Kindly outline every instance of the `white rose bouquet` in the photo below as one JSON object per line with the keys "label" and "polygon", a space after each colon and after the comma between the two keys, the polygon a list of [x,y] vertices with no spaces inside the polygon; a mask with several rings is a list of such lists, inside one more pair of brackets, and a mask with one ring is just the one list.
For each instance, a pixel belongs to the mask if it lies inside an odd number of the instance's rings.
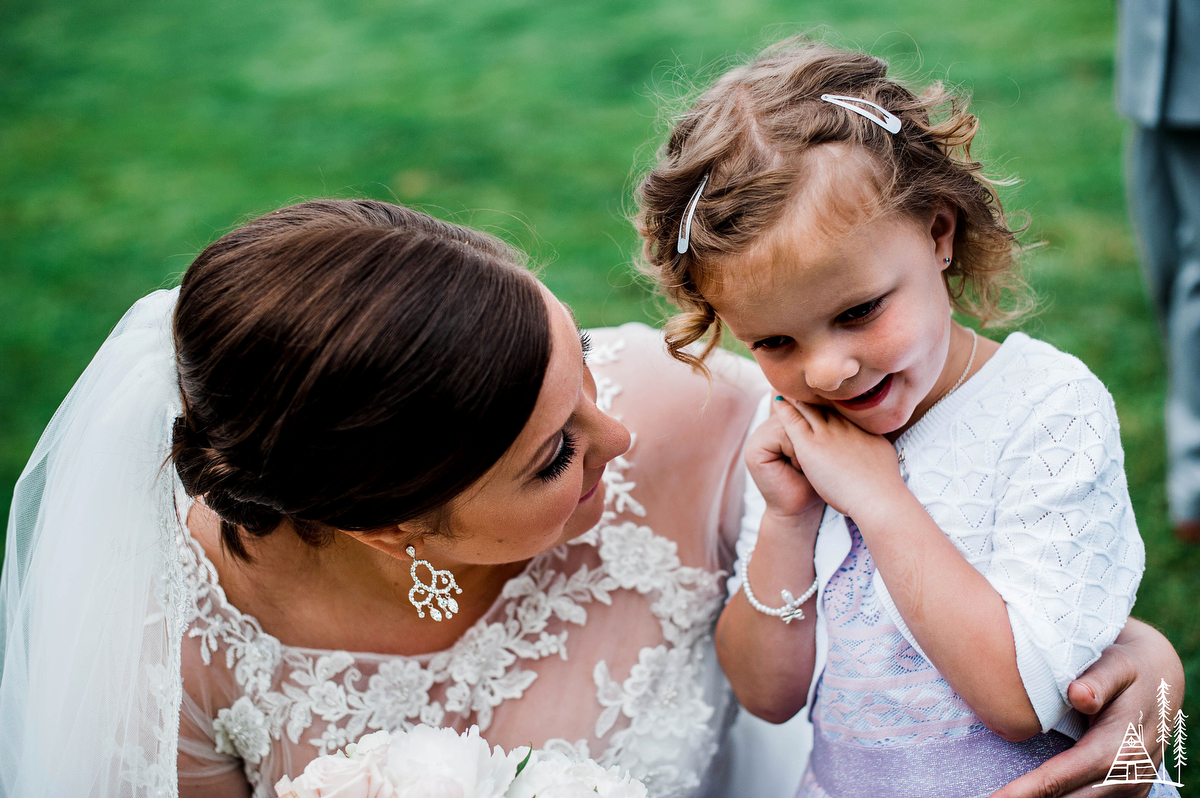
{"label": "white rose bouquet", "polygon": [[302,776],[292,780],[285,776],[275,786],[277,798],[647,798],[646,786],[629,776],[622,777],[617,766],[606,770],[592,760],[576,761],[561,753],[520,747],[507,754],[498,746],[490,750],[475,726],[461,735],[451,729],[420,725],[407,732],[369,734],[335,754],[318,757],[307,765]]}

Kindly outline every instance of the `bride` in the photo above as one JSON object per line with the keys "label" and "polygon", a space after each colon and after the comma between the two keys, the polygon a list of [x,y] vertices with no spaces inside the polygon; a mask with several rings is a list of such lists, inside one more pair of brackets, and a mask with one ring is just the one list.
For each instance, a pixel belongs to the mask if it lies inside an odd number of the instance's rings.
{"label": "bride", "polygon": [[[200,253],[177,289],[140,300],[120,323],[54,417],[18,484],[9,523],[0,605],[4,624],[0,689],[0,794],[7,796],[270,796],[277,779],[375,729],[478,725],[488,741],[509,748],[531,742],[622,767],[646,783],[652,796],[765,795],[771,772],[729,777],[725,736],[737,709],[715,661],[711,637],[743,512],[740,449],[765,382],[752,362],[718,353],[711,384],[666,356],[658,333],[640,324],[582,333],[567,309],[523,267],[520,255],[489,236],[380,202],[321,200],[277,210],[228,234]],[[1119,712],[1153,707],[1152,678],[1179,663],[1162,638],[1136,625],[1094,669],[1095,708],[1123,690]],[[1108,766],[1109,752],[1085,739],[1052,778],[1060,784]]]}

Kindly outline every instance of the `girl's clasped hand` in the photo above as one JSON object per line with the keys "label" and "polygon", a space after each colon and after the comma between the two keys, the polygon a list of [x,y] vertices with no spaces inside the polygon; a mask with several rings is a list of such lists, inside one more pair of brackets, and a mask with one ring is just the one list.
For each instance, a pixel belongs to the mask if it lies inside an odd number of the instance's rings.
{"label": "girl's clasped hand", "polygon": [[[844,515],[861,520],[885,514],[894,504],[913,499],[901,476],[896,451],[884,436],[866,432],[832,409],[774,396],[773,414],[786,437],[791,451],[787,458],[795,461],[796,481],[804,479],[824,502]],[[759,468],[752,468],[751,475],[759,485]],[[773,496],[767,498],[768,508],[775,508]],[[783,513],[788,505],[780,505],[779,512]],[[755,454],[754,461],[764,459]]]}
{"label": "girl's clasped hand", "polygon": [[[805,526],[801,518],[805,510],[810,510],[823,503],[824,499],[813,486],[800,463],[798,454],[785,420],[777,405],[767,420],[754,430],[746,444],[746,460],[749,471],[766,502],[766,514],[786,526],[796,526],[798,530]],[[777,402],[782,403],[784,398],[776,396]]]}

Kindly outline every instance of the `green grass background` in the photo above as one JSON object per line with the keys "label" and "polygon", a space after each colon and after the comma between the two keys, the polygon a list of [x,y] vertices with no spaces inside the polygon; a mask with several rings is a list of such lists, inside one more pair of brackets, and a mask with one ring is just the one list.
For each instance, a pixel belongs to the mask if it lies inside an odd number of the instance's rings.
{"label": "green grass background", "polygon": [[1029,261],[1045,310],[1023,328],[1084,359],[1111,388],[1121,416],[1130,485],[1149,560],[1135,613],[1163,628],[1184,657],[1193,691],[1184,710],[1200,723],[1200,550],[1175,543],[1167,527],[1163,482],[1163,355],[1140,279],[1123,197],[1122,144],[1125,126],[1111,108],[1115,6],[1094,0],[967,2],[963,0],[790,0],[602,0],[544,3],[521,0],[287,0],[184,2],[180,0],[0,0],[0,404],[0,512],[6,511],[14,482],[48,418],[114,323],[137,297],[173,282],[202,247],[243,218],[307,196],[367,196],[416,204],[437,215],[493,230],[533,252],[549,285],[590,325],[662,319],[662,309],[629,274],[636,239],[625,218],[637,170],[647,162],[662,133],[660,106],[719,65],[789,33],[824,26],[840,41],[886,57],[907,74],[950,81],[972,92],[983,123],[982,150],[997,171],[1016,173],[1025,181],[1007,200],[1032,215],[1030,239],[1048,242]]}

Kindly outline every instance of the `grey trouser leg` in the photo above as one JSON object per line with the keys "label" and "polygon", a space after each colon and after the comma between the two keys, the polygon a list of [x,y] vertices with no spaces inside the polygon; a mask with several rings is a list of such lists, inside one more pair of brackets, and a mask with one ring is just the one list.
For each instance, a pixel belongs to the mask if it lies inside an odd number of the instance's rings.
{"label": "grey trouser leg", "polygon": [[1171,514],[1175,520],[1200,519],[1200,130],[1169,130],[1136,128],[1130,151],[1130,204],[1142,247],[1144,272],[1166,343],[1169,380],[1165,414],[1166,420],[1168,463],[1167,488]]}

